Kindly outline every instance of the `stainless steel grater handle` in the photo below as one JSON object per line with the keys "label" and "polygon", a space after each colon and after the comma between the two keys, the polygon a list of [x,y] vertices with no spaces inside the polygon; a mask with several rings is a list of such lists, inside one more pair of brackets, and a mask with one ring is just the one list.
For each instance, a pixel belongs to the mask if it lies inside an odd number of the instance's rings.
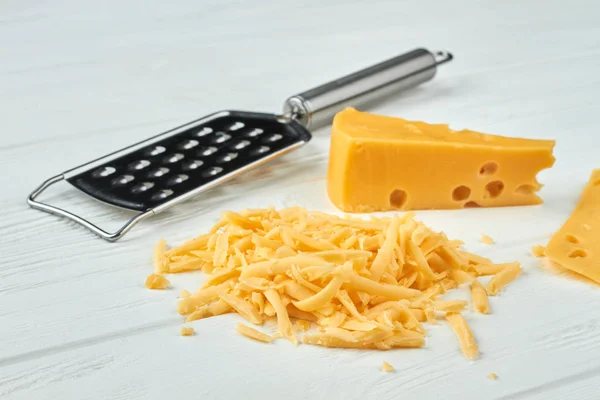
{"label": "stainless steel grater handle", "polygon": [[349,106],[356,107],[361,107],[384,98],[389,94],[415,86],[431,79],[435,76],[438,65],[451,61],[453,57],[451,53],[444,51],[439,51],[432,53],[425,49],[419,48],[348,75],[291,97],[287,99],[284,105],[284,115],[295,119],[309,129],[313,130],[330,124],[336,113]]}

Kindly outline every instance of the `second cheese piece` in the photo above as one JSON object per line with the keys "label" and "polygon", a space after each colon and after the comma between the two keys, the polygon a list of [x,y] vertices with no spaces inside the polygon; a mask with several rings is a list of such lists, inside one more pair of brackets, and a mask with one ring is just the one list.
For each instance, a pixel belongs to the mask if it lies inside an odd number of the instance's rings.
{"label": "second cheese piece", "polygon": [[535,178],[538,172],[552,166],[555,160],[552,154],[555,142],[550,140],[538,140],[495,136],[467,130],[453,131],[446,125],[436,125],[360,112],[352,108],[347,108],[336,115],[333,122],[327,182],[329,198],[340,209],[347,212],[367,212],[393,210],[438,209],[457,209],[465,207],[480,207],[530,205],[543,203],[536,193],[541,187]]}
{"label": "second cheese piece", "polygon": [[545,253],[546,257],[559,265],[600,283],[600,169],[596,169],[592,173],[590,178],[573,213],[560,229],[553,235],[546,248]]}

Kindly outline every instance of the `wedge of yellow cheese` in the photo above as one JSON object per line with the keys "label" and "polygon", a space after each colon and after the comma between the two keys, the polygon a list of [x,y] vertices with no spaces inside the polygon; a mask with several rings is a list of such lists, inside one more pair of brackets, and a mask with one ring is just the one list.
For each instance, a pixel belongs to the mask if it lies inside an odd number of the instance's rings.
{"label": "wedge of yellow cheese", "polygon": [[468,130],[454,131],[446,125],[417,122],[360,112],[352,108],[347,108],[336,115],[333,122],[327,180],[328,196],[337,207],[346,212],[367,212],[393,210],[438,209],[457,209],[465,207],[480,207],[530,205],[543,203],[536,193],[541,187],[536,178],[538,171],[553,166],[555,159],[552,154],[555,142],[551,140],[536,140],[489,135]]}
{"label": "wedge of yellow cheese", "polygon": [[600,283],[600,169],[596,169],[592,173],[575,209],[563,226],[553,235],[545,250],[546,257],[559,265]]}

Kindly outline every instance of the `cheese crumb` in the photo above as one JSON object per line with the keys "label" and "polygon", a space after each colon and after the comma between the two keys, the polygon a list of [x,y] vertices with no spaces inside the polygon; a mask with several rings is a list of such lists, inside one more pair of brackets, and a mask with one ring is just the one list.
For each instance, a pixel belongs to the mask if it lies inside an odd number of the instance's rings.
{"label": "cheese crumb", "polygon": [[481,241],[482,243],[490,245],[495,243],[495,242],[491,237],[484,234],[482,234],[481,237]]}
{"label": "cheese crumb", "polygon": [[145,284],[145,285],[148,289],[159,290],[163,290],[169,287],[170,282],[163,276],[158,274],[151,274],[151,275],[147,277]]}
{"label": "cheese crumb", "polygon": [[181,328],[181,336],[190,336],[194,335],[195,331],[194,328],[190,327],[185,327],[185,326]]}
{"label": "cheese crumb", "polygon": [[394,367],[390,364],[388,362],[384,361],[382,365],[382,371],[385,372],[392,372],[394,371]]}
{"label": "cheese crumb", "polygon": [[498,378],[497,374],[493,373],[491,373],[487,376],[490,379],[495,380],[499,379]]}
{"label": "cheese crumb", "polygon": [[536,245],[532,247],[532,253],[535,257],[540,258],[545,256],[545,247],[541,245]]}

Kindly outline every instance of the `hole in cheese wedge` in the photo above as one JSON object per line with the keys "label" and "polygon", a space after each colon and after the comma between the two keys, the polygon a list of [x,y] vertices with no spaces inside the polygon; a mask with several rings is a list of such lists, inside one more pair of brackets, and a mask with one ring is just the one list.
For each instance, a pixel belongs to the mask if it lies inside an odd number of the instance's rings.
{"label": "hole in cheese wedge", "polygon": [[484,197],[487,198],[496,198],[502,194],[504,187],[504,183],[501,181],[492,181],[486,185]]}
{"label": "hole in cheese wedge", "polygon": [[570,251],[568,255],[571,258],[583,258],[588,256],[587,251],[582,249],[577,249]]}
{"label": "hole in cheese wedge", "polygon": [[579,243],[579,239],[575,236],[571,234],[566,234],[565,236],[565,240],[569,242],[574,244],[578,244]]}
{"label": "hole in cheese wedge", "polygon": [[[539,204],[543,201],[536,195],[537,187],[532,185],[530,193],[515,193],[516,188],[525,183],[534,182],[539,171],[551,167],[555,160],[552,154],[555,142],[551,140],[538,140],[488,135],[468,130],[454,131],[446,125],[413,121],[361,112],[353,108],[347,108],[335,115],[332,127],[327,180],[327,190],[330,199],[335,206],[344,211],[357,213],[400,209],[404,210],[427,209],[459,209],[465,206],[464,202],[455,200],[453,193],[457,187],[464,186],[470,189],[469,200],[485,207],[528,205]],[[391,201],[390,194],[400,188],[406,195],[403,201]],[[495,178],[493,184],[481,178],[491,176]]]}
{"label": "hole in cheese wedge", "polygon": [[454,200],[459,201],[463,201],[469,198],[471,191],[469,187],[462,185],[455,188],[452,196]]}
{"label": "hole in cheese wedge", "polygon": [[406,201],[407,196],[405,191],[397,189],[396,189],[391,193],[390,198],[390,206],[395,209],[401,209]]}
{"label": "hole in cheese wedge", "polygon": [[535,193],[536,189],[533,185],[528,184],[524,184],[520,186],[515,190],[515,194],[524,195],[530,195],[534,193]]}
{"label": "hole in cheese wedge", "polygon": [[480,175],[492,175],[496,172],[498,168],[498,164],[494,162],[488,162],[480,168]]}

